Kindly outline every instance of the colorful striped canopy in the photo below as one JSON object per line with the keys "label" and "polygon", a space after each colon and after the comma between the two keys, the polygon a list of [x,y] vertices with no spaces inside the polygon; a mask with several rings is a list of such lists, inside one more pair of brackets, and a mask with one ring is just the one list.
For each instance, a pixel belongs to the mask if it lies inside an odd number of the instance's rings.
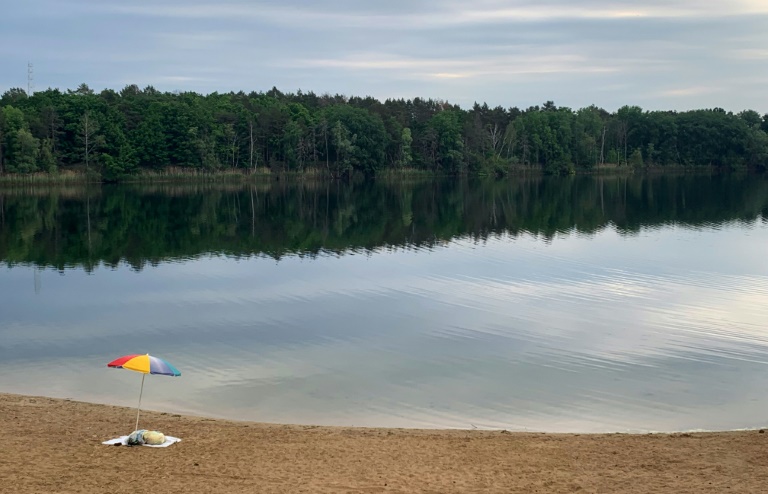
{"label": "colorful striped canopy", "polygon": [[180,376],[181,374],[175,367],[166,361],[157,357],[151,356],[147,354],[142,355],[138,354],[134,354],[121,357],[107,364],[108,367],[117,368],[122,368],[140,372],[144,374],[155,374],[173,376]]}

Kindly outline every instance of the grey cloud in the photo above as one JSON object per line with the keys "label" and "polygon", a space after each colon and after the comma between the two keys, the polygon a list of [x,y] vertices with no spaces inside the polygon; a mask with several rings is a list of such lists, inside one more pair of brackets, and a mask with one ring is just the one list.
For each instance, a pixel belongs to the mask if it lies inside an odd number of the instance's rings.
{"label": "grey cloud", "polygon": [[34,61],[37,87],[73,87],[83,81],[95,87],[119,87],[127,83],[152,84],[162,90],[186,89],[202,92],[277,88],[385,97],[436,97],[464,105],[484,100],[493,105],[526,107],[550,99],[573,108],[593,103],[611,110],[625,104],[674,109],[718,106],[734,110],[753,108],[764,112],[760,85],[768,76],[765,66],[768,17],[768,3],[746,0],[723,3],[694,1],[660,2],[589,0],[574,7],[572,2],[485,1],[355,2],[348,0],[305,1],[299,0],[249,2],[234,0],[222,3],[173,0],[118,2],[32,0],[21,5],[2,0],[0,6],[8,14],[0,23],[0,62],[6,70],[0,75],[0,91],[26,84],[26,61]]}

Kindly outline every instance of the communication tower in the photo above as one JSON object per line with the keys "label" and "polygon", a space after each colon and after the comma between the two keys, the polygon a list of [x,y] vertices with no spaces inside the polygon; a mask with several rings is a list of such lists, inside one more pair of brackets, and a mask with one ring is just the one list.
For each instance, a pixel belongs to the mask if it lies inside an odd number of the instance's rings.
{"label": "communication tower", "polygon": [[33,64],[30,62],[28,62],[27,73],[27,97],[32,96],[32,93],[34,89],[33,76]]}

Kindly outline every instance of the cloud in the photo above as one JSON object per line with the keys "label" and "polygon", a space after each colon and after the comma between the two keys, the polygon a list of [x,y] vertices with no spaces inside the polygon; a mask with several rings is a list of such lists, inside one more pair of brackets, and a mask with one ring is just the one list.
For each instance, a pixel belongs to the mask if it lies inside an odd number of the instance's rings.
{"label": "cloud", "polygon": [[197,49],[211,47],[221,48],[223,45],[230,44],[242,41],[246,39],[242,33],[230,31],[213,31],[211,32],[167,32],[154,34],[158,43],[167,48],[184,49]]}
{"label": "cloud", "polygon": [[434,73],[430,75],[433,77],[439,79],[457,79],[471,77],[471,73],[453,73],[441,72],[439,73]]}
{"label": "cloud", "polygon": [[691,87],[688,87],[664,90],[657,93],[661,96],[669,97],[678,96],[688,97],[689,96],[696,96],[705,94],[709,94],[720,90],[721,89],[716,87],[700,86],[695,86]]}
{"label": "cloud", "polygon": [[217,79],[199,77],[178,75],[168,75],[166,76],[157,76],[156,79],[163,82],[172,83],[181,83],[185,84],[215,81]]}
{"label": "cloud", "polygon": [[611,72],[617,69],[604,65],[591,65],[582,57],[567,55],[558,55],[490,57],[485,57],[472,60],[448,59],[410,58],[376,54],[363,54],[341,59],[296,60],[297,66],[359,70],[400,71],[406,72],[414,77],[459,78],[527,75],[532,74],[575,73]]}
{"label": "cloud", "polygon": [[[477,0],[469,3],[452,0],[361,2],[349,0],[264,0],[257,2],[230,0],[220,4],[197,0],[135,0],[131,2],[76,0],[30,0],[24,3],[1,0],[3,15],[0,19],[0,63],[9,69],[0,74],[0,89],[25,85],[27,59],[35,63],[37,86],[73,87],[84,81],[109,86],[130,82],[171,90],[179,85],[202,92],[278,88],[375,96],[434,97],[465,105],[481,99],[493,105],[524,107],[550,100],[572,107],[596,104],[610,110],[628,104],[661,109],[696,106],[767,110],[758,85],[747,81],[768,78],[768,65],[754,63],[766,59],[768,2],[742,0],[727,2],[680,0],[673,3],[659,0],[583,1]],[[704,86],[723,89],[718,91],[688,90]]]}
{"label": "cloud", "polygon": [[311,8],[302,2],[282,2],[279,6],[260,3],[176,3],[102,4],[100,8],[105,12],[155,17],[222,19],[244,19],[314,26],[318,23],[329,23],[338,27],[369,26],[388,29],[397,28],[418,29],[467,25],[472,24],[537,22],[570,19],[635,19],[650,18],[695,19],[768,13],[768,6],[763,2],[742,0],[725,5],[721,2],[686,1],[677,1],[674,5],[664,2],[627,2],[623,5],[605,1],[582,2],[577,5],[567,2],[546,2],[538,3],[518,2],[487,2],[463,3],[428,1],[416,2],[417,11],[402,11],[399,7],[371,9],[363,4],[341,9],[328,8],[328,2],[311,4]]}
{"label": "cloud", "polygon": [[743,49],[731,50],[730,54],[733,58],[743,60],[768,60],[768,49],[762,48],[747,48]]}

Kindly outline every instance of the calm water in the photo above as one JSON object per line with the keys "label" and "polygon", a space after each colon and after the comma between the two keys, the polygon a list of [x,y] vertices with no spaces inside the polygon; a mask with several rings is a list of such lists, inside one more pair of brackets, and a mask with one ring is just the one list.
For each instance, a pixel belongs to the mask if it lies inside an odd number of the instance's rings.
{"label": "calm water", "polygon": [[473,183],[451,182],[229,186],[160,186],[85,188],[0,188],[0,391],[136,406],[141,376],[130,371],[107,369],[105,363],[123,354],[148,352],[171,361],[183,372],[181,377],[148,376],[144,390],[143,408],[259,421],[367,426],[494,428],[558,431],[655,431],[757,427],[768,425],[768,179],[760,176],[536,179]]}

